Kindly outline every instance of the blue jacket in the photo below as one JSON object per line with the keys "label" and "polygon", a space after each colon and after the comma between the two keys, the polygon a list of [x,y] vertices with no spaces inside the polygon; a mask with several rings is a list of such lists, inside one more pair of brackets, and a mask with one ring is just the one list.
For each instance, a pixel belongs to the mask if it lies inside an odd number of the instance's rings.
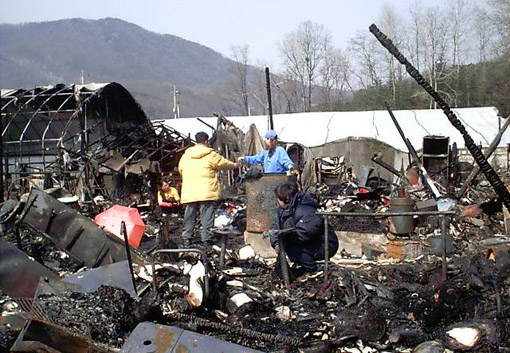
{"label": "blue jacket", "polygon": [[[294,198],[291,202],[285,209],[279,208],[276,223],[272,229],[280,229],[295,228],[295,230],[288,233],[283,234],[284,242],[293,244],[306,246],[308,244],[318,242],[324,243],[325,236],[324,231],[324,218],[316,213],[318,206],[318,202],[309,194],[303,191],[296,194]],[[328,226],[328,243],[331,249],[338,247],[338,239],[332,228]],[[270,244],[274,247],[278,240],[277,236],[272,235]]]}
{"label": "blue jacket", "polygon": [[293,167],[293,163],[285,150],[281,147],[277,146],[274,151],[270,155],[268,150],[266,149],[262,151],[256,155],[252,156],[245,156],[243,160],[248,164],[252,165],[256,165],[263,164],[265,173],[284,173],[291,167]]}

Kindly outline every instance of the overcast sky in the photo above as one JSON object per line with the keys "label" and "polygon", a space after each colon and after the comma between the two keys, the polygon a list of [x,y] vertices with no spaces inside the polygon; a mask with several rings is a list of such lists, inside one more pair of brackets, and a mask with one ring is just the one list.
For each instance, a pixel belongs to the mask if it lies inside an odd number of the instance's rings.
{"label": "overcast sky", "polygon": [[[275,73],[280,65],[278,54],[277,42],[282,40],[284,35],[296,29],[299,23],[308,20],[324,25],[331,32],[335,45],[345,49],[348,40],[359,30],[368,31],[369,24],[376,23],[385,2],[391,4],[403,17],[409,13],[409,8],[416,0],[261,0],[254,1],[238,0],[90,0],[83,1],[55,0],[0,0],[0,23],[38,22],[77,17],[91,19],[110,17],[118,18],[138,25],[146,29],[157,33],[174,35],[206,46],[225,55],[230,57],[230,46],[248,44],[250,63],[275,68]],[[430,6],[442,4],[443,0],[428,0],[423,3]]]}

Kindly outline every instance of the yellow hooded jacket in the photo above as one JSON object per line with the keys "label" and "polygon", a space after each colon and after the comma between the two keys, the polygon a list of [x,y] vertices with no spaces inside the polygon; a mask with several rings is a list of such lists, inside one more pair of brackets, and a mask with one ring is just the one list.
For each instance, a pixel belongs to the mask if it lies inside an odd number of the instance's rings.
{"label": "yellow hooded jacket", "polygon": [[211,148],[203,144],[196,144],[195,146],[188,148],[180,159],[178,168],[182,177],[181,204],[203,201],[214,201],[219,199],[221,189],[218,177],[218,171],[223,170],[234,169],[236,164],[228,160],[220,155]]}

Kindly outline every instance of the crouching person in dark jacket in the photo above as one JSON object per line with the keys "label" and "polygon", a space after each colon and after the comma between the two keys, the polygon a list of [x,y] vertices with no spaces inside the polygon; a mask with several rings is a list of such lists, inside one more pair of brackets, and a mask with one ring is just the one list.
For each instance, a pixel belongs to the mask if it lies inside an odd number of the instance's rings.
{"label": "crouching person in dark jacket", "polygon": [[[282,240],[283,244],[278,244],[278,238],[276,234],[271,234],[271,245],[278,252],[281,245],[291,261],[302,266],[303,270],[307,272],[314,272],[318,269],[316,261],[324,260],[325,256],[325,247],[324,220],[322,216],[316,214],[318,203],[311,195],[303,191],[299,192],[297,184],[293,183],[287,183],[277,186],[275,192],[280,206],[278,210],[277,219],[272,229],[281,230],[291,228],[295,230],[282,234]],[[331,228],[329,228],[328,237],[328,259],[336,254],[339,245],[337,236]]]}

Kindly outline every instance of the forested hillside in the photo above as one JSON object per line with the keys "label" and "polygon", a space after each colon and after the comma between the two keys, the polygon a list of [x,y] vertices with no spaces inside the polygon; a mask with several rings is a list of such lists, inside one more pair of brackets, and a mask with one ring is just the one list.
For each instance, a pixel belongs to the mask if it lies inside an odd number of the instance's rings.
{"label": "forested hillside", "polygon": [[100,82],[119,82],[131,91],[149,115],[154,118],[165,118],[172,114],[174,84],[180,92],[179,99],[183,116],[210,115],[216,110],[221,111],[223,104],[218,90],[229,79],[233,65],[233,61],[206,47],[175,36],[157,34],[130,23],[117,19],[107,18],[98,20],[71,19],[48,22],[13,25],[0,24],[0,81],[3,88],[22,88],[61,83]]}

